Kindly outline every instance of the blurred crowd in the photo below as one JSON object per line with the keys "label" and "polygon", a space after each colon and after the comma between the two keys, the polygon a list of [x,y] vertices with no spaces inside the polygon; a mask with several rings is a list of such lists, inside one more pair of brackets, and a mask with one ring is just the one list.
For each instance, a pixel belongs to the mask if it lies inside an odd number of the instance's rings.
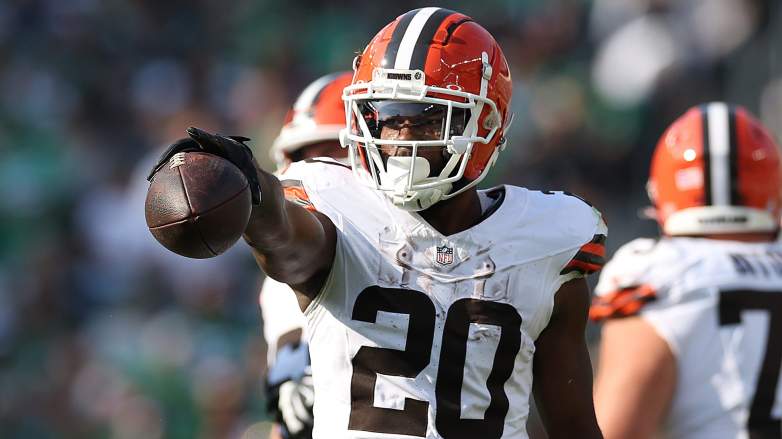
{"label": "blurred crowd", "polygon": [[[272,170],[267,151],[295,94],[316,76],[350,67],[352,58],[384,24],[407,10],[440,2],[272,1],[8,0],[0,3],[0,378],[0,438],[212,438],[261,437],[265,418],[262,380],[265,350],[256,303],[261,276],[243,242],[216,259],[194,261],[167,253],[147,232],[143,214],[147,171],[160,149],[191,125],[223,133],[252,136],[258,159]],[[662,129],[692,104],[721,99],[746,106],[782,136],[782,9],[778,0],[484,0],[479,3],[463,0],[441,5],[469,14],[496,36],[509,61],[515,85],[512,108],[516,115],[508,147],[484,186],[505,182],[540,189],[564,189],[584,196],[604,212],[611,229],[609,252],[636,235],[655,236],[655,224],[638,219],[637,212],[647,204],[644,187],[650,154]]]}

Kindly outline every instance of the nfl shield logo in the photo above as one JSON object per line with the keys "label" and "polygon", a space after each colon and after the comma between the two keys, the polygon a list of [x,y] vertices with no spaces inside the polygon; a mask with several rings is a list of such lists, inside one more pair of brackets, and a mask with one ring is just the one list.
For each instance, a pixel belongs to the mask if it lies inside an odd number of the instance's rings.
{"label": "nfl shield logo", "polygon": [[444,265],[449,265],[453,263],[453,249],[446,246],[436,247],[436,257],[435,261],[439,264]]}

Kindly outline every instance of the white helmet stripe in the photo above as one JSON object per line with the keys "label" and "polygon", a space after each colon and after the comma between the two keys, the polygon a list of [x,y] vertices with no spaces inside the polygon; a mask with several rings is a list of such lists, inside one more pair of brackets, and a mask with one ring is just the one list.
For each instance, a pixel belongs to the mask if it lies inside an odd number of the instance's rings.
{"label": "white helmet stripe", "polygon": [[731,205],[731,180],[730,149],[734,145],[730,145],[730,138],[729,107],[723,102],[708,103],[706,108],[708,121],[707,130],[708,141],[705,142],[706,152],[709,156],[710,172],[708,176],[711,189],[711,205]]}
{"label": "white helmet stripe", "polygon": [[441,8],[435,7],[427,7],[419,10],[412,19],[403,36],[394,64],[394,69],[410,69],[410,64],[414,49],[424,27],[431,16]]}

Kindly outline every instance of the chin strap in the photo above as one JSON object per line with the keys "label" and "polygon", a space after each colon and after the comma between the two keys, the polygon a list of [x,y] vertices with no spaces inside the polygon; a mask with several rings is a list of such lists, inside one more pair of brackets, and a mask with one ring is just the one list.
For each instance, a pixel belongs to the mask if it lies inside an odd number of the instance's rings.
{"label": "chin strap", "polygon": [[[427,209],[442,199],[445,191],[438,187],[439,188],[434,188],[419,190],[411,197],[407,197],[407,198],[389,193],[387,195],[393,204],[399,208],[408,211],[421,211]],[[450,189],[450,184],[442,185],[446,190]]]}

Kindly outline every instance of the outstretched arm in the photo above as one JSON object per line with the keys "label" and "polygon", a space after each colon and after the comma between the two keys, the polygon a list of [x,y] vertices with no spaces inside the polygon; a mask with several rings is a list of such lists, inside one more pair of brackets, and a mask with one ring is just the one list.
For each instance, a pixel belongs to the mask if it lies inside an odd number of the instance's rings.
{"label": "outstretched arm", "polygon": [[251,150],[244,143],[248,138],[215,135],[191,126],[187,131],[189,138],[180,139],[165,151],[150,175],[149,179],[177,153],[189,151],[201,151],[225,158],[242,170],[250,185],[253,204],[252,213],[243,237],[252,248],[258,264],[270,277],[290,285],[297,293],[300,306],[304,309],[320,290],[324,283],[334,259],[336,244],[336,229],[329,218],[317,212],[311,212],[285,199],[280,182],[275,176],[261,169],[253,157]]}
{"label": "outstretched arm", "polygon": [[318,212],[310,211],[285,199],[280,181],[273,175],[260,169],[256,165],[261,191],[261,204],[253,207],[251,217],[243,237],[252,248],[256,260],[265,273],[276,280],[289,284],[298,294],[300,306],[303,310],[323,286],[334,259],[336,244],[336,229],[328,217]]}
{"label": "outstretched arm", "polygon": [[577,437],[586,439],[603,438],[595,417],[592,392],[592,368],[585,340],[585,329],[590,299],[588,287],[583,277],[564,283],[555,295],[553,312],[549,324],[536,341],[536,350],[533,363],[533,393],[550,439]]}

